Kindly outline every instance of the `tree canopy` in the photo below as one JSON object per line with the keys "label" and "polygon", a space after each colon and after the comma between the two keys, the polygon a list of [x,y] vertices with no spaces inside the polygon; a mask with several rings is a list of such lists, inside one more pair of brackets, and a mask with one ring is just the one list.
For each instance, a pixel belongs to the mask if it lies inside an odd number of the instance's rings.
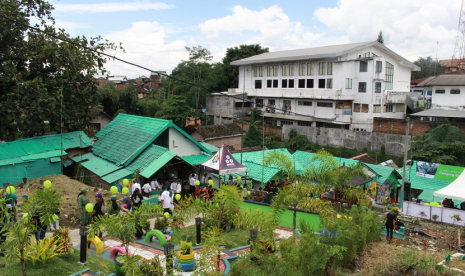
{"label": "tree canopy", "polygon": [[138,99],[137,92],[135,86],[129,86],[124,89],[118,89],[114,82],[108,82],[104,87],[98,88],[98,100],[100,104],[104,106],[104,111],[111,116],[115,117],[117,114],[119,110],[123,110],[127,113],[131,114],[135,114],[137,110],[137,105]]}
{"label": "tree canopy", "polygon": [[[0,1],[0,13],[16,21],[14,22],[2,17],[0,21],[2,28],[0,35],[0,88],[2,92],[0,96],[0,116],[3,120],[0,124],[0,140],[8,141],[38,135],[42,135],[47,131],[60,131],[61,127],[60,121],[62,116],[64,130],[69,131],[81,130],[88,126],[91,119],[90,106],[94,106],[96,102],[97,87],[94,77],[97,73],[104,74],[105,70],[103,66],[107,58],[91,50],[105,51],[110,50],[116,50],[117,46],[100,38],[72,37],[62,29],[56,29],[51,14],[53,7],[46,0],[30,0],[28,1]],[[32,22],[36,22],[35,27],[55,36],[53,37],[27,27]],[[78,45],[62,41],[56,37],[68,39]],[[82,45],[89,48],[77,46]]]}
{"label": "tree canopy", "polygon": [[377,40],[377,41],[382,44],[384,45],[384,40],[382,31],[381,29],[378,35]]}
{"label": "tree canopy", "polygon": [[412,156],[413,160],[423,161],[450,165],[461,166],[465,166],[465,158],[463,154],[465,151],[465,136],[459,128],[451,125],[449,122],[440,126],[432,128],[431,130],[424,134],[413,138],[413,143],[412,148],[413,152]]}
{"label": "tree canopy", "polygon": [[421,70],[419,71],[412,71],[411,78],[412,79],[418,79],[436,75],[444,73],[444,68],[440,65],[438,61],[434,61],[431,56],[429,56],[425,58],[424,57],[420,57],[415,61],[413,63],[421,68]]}

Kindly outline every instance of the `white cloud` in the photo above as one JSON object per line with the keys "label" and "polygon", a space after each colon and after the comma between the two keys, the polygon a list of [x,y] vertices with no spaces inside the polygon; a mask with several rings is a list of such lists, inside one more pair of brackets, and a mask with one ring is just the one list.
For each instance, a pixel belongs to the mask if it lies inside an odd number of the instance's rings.
{"label": "white cloud", "polygon": [[121,2],[105,3],[83,4],[54,4],[55,11],[60,12],[83,13],[97,13],[114,12],[137,11],[158,10],[169,9],[174,8],[174,5],[157,2],[147,1],[135,1],[131,2]]}
{"label": "white cloud", "polygon": [[[116,54],[117,57],[145,67],[152,70],[170,72],[182,59],[187,60],[188,56],[187,52],[184,48],[187,44],[182,40],[176,40],[169,43],[165,43],[165,39],[167,31],[163,26],[156,22],[134,22],[130,28],[120,31],[111,33],[105,36],[107,40],[117,43],[122,42],[124,48],[127,53],[120,53]],[[112,74],[125,75],[128,77],[135,77],[150,74],[148,72],[133,66],[117,61],[109,61],[105,66]]]}
{"label": "white cloud", "polygon": [[76,34],[78,28],[79,29],[85,28],[89,28],[91,27],[90,25],[76,22],[65,21],[59,20],[55,20],[56,27],[59,28],[65,29],[66,32],[72,34]]}
{"label": "white cloud", "polygon": [[439,42],[438,59],[450,58],[454,49],[461,2],[460,0],[446,0],[442,1],[432,0],[412,0],[406,1],[402,0],[380,1],[348,0],[340,0],[337,7],[331,8],[319,8],[314,13],[314,17],[328,27],[328,31],[345,32],[350,42],[371,41],[377,38],[378,32],[382,29],[385,42],[384,44],[404,57],[414,60],[421,56],[430,56],[435,57],[437,42]]}

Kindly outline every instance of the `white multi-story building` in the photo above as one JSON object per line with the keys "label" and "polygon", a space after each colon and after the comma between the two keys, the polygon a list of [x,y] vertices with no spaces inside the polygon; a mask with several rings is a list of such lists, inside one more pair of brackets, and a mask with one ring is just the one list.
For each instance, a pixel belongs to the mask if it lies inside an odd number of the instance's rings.
{"label": "white multi-story building", "polygon": [[233,96],[237,102],[235,108],[241,108],[241,94],[245,93],[247,99],[252,101],[254,106],[264,109],[265,123],[271,125],[288,125],[333,127],[371,131],[375,117],[398,119],[405,118],[406,106],[409,102],[410,81],[411,71],[421,69],[378,42],[369,42],[348,44],[266,53],[235,61],[230,64],[239,66],[239,81],[238,88],[231,89],[226,93],[214,94],[208,109],[221,120],[221,114],[225,109],[220,106],[224,97]]}

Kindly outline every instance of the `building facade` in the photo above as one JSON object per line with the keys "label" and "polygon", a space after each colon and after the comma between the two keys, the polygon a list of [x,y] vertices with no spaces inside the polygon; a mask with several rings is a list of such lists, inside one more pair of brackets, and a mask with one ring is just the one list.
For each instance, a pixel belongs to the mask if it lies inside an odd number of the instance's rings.
{"label": "building facade", "polygon": [[214,94],[207,110],[219,109],[225,111],[218,105],[225,101],[234,101],[234,107],[241,107],[241,94],[245,93],[252,106],[263,109],[266,124],[279,126],[288,125],[343,128],[372,132],[374,117],[404,119],[406,112],[406,104],[411,104],[409,97],[411,71],[420,68],[376,41],[359,43],[266,53],[230,63],[239,67],[239,88],[231,89],[227,92]]}

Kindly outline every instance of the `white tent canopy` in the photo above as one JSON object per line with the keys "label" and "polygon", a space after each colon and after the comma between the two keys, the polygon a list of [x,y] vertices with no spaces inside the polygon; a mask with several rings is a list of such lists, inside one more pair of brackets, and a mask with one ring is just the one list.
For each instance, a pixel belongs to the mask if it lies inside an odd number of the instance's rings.
{"label": "white tent canopy", "polygon": [[219,179],[223,175],[237,173],[243,173],[247,171],[247,167],[238,162],[228,151],[223,145],[215,155],[204,163],[200,164],[200,167],[205,170],[219,175]]}
{"label": "white tent canopy", "polygon": [[452,199],[456,200],[465,201],[465,169],[459,176],[459,177],[447,186],[439,190],[434,192],[433,195],[434,196]]}

